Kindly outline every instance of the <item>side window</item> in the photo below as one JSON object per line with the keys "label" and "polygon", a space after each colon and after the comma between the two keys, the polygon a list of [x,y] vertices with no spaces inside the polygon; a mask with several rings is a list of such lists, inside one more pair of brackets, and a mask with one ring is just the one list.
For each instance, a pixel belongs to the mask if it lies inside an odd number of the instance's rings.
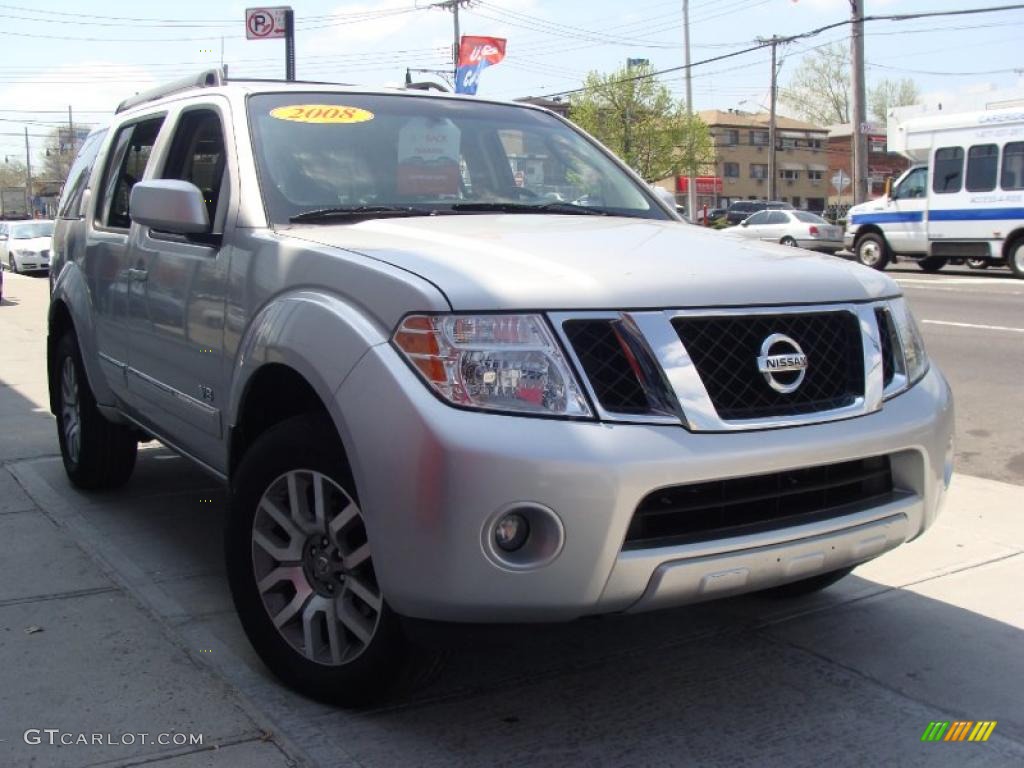
{"label": "side window", "polygon": [[789,222],[788,216],[780,211],[770,211],[768,214],[766,223],[771,225],[784,224],[790,223]]}
{"label": "side window", "polygon": [[1012,142],[1006,144],[1003,151],[1003,160],[1001,178],[1001,187],[1005,190],[1019,190],[1024,189],[1024,142]]}
{"label": "side window", "polygon": [[998,147],[994,143],[969,147],[965,188],[971,192],[983,192],[995,190],[998,171]]}
{"label": "side window", "polygon": [[746,219],[747,225],[762,225],[768,223],[768,211],[762,211],[757,213],[756,213]]}
{"label": "side window", "polygon": [[110,152],[104,177],[102,205],[99,218],[101,223],[112,228],[129,228],[131,223],[129,207],[131,188],[144,176],[151,153],[163,121],[161,117],[125,126],[118,133]]}
{"label": "side window", "polygon": [[215,111],[206,109],[188,111],[181,116],[172,142],[168,159],[161,178],[189,181],[201,190],[204,196],[211,225],[215,219],[226,162],[223,132],[220,118]]}
{"label": "side window", "polygon": [[103,130],[90,134],[86,139],[79,151],[69,171],[62,193],[58,207],[58,217],[64,219],[78,219],[81,214],[81,202],[100,148],[107,131]]}
{"label": "side window", "polygon": [[927,168],[918,168],[911,172],[899,185],[896,189],[893,196],[896,199],[905,199],[920,198],[924,197],[926,192],[927,172]]}
{"label": "side window", "polygon": [[933,176],[933,191],[940,194],[960,192],[962,184],[964,151],[959,147],[936,149]]}

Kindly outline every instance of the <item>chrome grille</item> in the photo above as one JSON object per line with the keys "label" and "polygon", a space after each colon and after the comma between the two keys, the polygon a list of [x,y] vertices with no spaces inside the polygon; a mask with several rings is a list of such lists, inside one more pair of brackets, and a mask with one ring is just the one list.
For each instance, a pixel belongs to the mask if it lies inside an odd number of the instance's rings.
{"label": "chrome grille", "polygon": [[595,319],[591,320],[571,320],[563,324],[564,331],[574,350],[599,402],[606,410],[621,413],[644,413],[648,411],[648,401],[638,376],[635,361],[631,364],[627,348],[616,331],[612,320]]}
{"label": "chrome grille", "polygon": [[[863,343],[858,317],[847,311],[707,316],[680,316],[673,319],[673,325],[698,372],[719,417],[725,421],[811,414],[850,406],[865,390]],[[756,365],[761,345],[768,336],[778,333],[784,334],[798,342],[808,360],[806,376],[796,391],[786,394],[772,388]]]}

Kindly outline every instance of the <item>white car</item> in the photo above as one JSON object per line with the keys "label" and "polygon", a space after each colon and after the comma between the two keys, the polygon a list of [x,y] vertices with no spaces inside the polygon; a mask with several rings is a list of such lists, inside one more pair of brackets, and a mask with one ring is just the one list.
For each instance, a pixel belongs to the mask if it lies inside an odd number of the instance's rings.
{"label": "white car", "polygon": [[0,223],[0,263],[6,264],[10,272],[49,271],[51,240],[55,223],[51,220],[26,220]]}
{"label": "white car", "polygon": [[764,210],[750,216],[731,232],[741,237],[761,240],[830,253],[834,253],[843,248],[843,230],[839,227],[831,224],[821,217],[806,211],[794,210]]}

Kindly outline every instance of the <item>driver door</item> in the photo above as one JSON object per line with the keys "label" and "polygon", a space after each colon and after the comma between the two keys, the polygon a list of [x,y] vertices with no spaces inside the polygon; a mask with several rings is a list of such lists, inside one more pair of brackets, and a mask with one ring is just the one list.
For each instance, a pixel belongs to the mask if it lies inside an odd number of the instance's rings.
{"label": "driver door", "polygon": [[927,253],[927,226],[926,222],[928,173],[928,167],[913,168],[894,188],[891,196],[886,202],[886,219],[883,225],[885,235],[891,249],[898,253]]}

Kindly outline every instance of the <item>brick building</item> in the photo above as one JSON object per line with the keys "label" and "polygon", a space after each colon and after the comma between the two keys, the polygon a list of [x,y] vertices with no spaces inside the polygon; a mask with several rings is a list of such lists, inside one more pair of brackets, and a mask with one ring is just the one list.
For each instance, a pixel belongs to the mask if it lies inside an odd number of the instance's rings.
{"label": "brick building", "polygon": [[[828,184],[829,204],[849,205],[853,203],[852,168],[852,124],[838,124],[829,129],[827,143],[828,173],[826,177]],[[869,180],[868,193],[869,198],[880,197],[884,192],[885,179],[889,176],[899,176],[909,165],[908,159],[897,153],[889,153],[886,146],[887,140],[884,129],[878,129],[867,135]],[[842,192],[833,187],[832,180],[840,171],[851,181]]]}

